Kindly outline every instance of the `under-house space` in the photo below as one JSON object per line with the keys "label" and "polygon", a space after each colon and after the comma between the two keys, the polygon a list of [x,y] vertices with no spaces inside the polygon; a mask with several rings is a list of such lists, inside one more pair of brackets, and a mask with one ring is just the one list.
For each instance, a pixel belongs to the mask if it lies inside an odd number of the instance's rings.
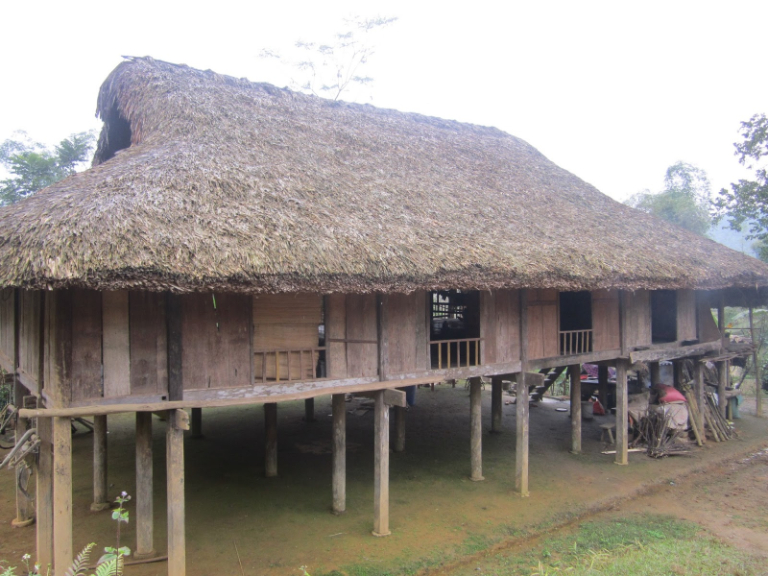
{"label": "under-house space", "polygon": [[677,340],[677,293],[673,290],[657,290],[651,292],[651,334],[652,344],[674,342]]}
{"label": "under-house space", "polygon": [[431,368],[436,369],[443,369],[457,367],[478,365],[480,358],[480,316],[479,293],[475,291],[446,290],[431,292],[429,296],[430,302],[430,350]]}
{"label": "under-house space", "polygon": [[576,292],[559,292],[559,321],[560,329],[559,344],[560,354],[581,354],[591,352],[593,348],[592,319],[592,294],[586,290]]}

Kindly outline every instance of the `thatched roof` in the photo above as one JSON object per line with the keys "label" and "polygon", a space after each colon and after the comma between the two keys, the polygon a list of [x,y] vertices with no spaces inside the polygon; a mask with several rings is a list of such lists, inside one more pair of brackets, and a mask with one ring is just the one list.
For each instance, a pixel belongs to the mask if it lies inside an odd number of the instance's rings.
{"label": "thatched roof", "polygon": [[550,161],[525,142],[499,130],[357,104],[341,103],[147,58],[131,58],[120,64],[101,86],[97,112],[105,122],[93,167],[0,211],[0,286],[127,288],[188,291],[407,291],[424,288],[552,287],[566,290],[605,288],[707,288],[768,286],[767,265],[618,203]]}

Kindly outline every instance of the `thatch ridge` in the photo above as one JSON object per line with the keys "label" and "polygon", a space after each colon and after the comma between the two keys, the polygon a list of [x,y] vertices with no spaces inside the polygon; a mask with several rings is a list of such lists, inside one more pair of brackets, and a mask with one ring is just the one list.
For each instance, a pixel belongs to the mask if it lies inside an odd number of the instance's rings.
{"label": "thatch ridge", "polygon": [[519,287],[548,287],[562,289],[768,287],[768,265],[616,202],[554,164],[525,142],[500,130],[363,105],[329,101],[263,84],[145,58],[130,58],[119,65],[104,82],[98,98],[98,114],[105,122],[92,167],[0,212],[0,286],[43,288],[74,286],[107,289],[264,292],[301,291],[337,292],[400,291],[439,288],[493,289]]}

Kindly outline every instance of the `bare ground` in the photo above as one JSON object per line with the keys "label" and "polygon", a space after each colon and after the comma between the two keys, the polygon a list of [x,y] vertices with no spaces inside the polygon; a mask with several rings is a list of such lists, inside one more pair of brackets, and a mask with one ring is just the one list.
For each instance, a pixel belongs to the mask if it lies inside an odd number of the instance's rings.
{"label": "bare ground", "polygon": [[[710,443],[690,456],[652,460],[641,454],[631,453],[629,467],[614,466],[611,456],[602,455],[599,426],[606,418],[584,423],[583,455],[570,455],[570,421],[567,413],[555,411],[568,403],[551,400],[531,409],[531,497],[522,499],[514,491],[514,405],[504,405],[504,433],[484,435],[484,483],[469,482],[469,410],[467,390],[440,385],[435,392],[419,388],[416,405],[409,413],[406,452],[391,455],[391,537],[371,537],[373,489],[372,413],[348,413],[348,513],[338,517],[330,515],[330,401],[317,399],[315,424],[302,422],[303,403],[286,403],[279,406],[280,444],[278,478],[263,478],[263,410],[259,407],[207,410],[204,414],[204,440],[186,440],[187,562],[189,576],[240,573],[238,554],[245,574],[300,574],[298,567],[307,566],[313,575],[336,569],[357,574],[440,569],[489,549],[530,544],[530,536],[568,525],[597,513],[623,514],[638,511],[672,513],[702,524],[722,538],[757,551],[766,552],[768,457],[763,453],[743,461],[768,446],[768,420],[750,415],[747,406],[739,423],[740,438],[725,444]],[[108,513],[91,513],[91,436],[80,432],[74,436],[74,504],[76,549],[95,539],[100,547],[111,544],[113,525]],[[111,495],[134,490],[132,417],[110,417],[109,456]],[[34,528],[12,529],[9,524],[14,515],[12,473],[0,472],[0,559],[15,561],[25,552],[34,552]],[[165,551],[164,423],[155,419],[156,549]],[[127,575],[146,576],[166,574],[165,563],[129,567]],[[490,392],[483,393],[485,428],[490,426]],[[134,524],[130,524],[124,542],[135,545]],[[352,411],[360,401],[347,404]]]}

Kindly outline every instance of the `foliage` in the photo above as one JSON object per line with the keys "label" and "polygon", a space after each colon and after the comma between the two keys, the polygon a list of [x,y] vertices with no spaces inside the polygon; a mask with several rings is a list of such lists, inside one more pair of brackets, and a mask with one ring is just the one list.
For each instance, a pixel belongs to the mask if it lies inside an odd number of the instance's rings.
{"label": "foliage", "polygon": [[[96,571],[90,576],[122,576],[124,567],[124,557],[130,555],[130,548],[126,546],[120,546],[120,527],[122,523],[129,523],[129,514],[124,505],[132,498],[124,491],[114,500],[118,506],[112,513],[112,517],[117,523],[116,547],[105,547],[105,552],[97,562]],[[90,554],[96,543],[88,543],[65,572],[65,576],[86,576],[89,566]],[[30,555],[26,554],[21,558],[26,567],[26,576],[42,576],[41,568],[39,564],[30,567]],[[0,576],[16,576],[15,567],[6,567]],[[45,572],[45,576],[50,576],[50,567]]]}
{"label": "foliage", "polygon": [[87,161],[95,142],[95,135],[89,132],[74,133],[52,148],[31,140],[24,132],[17,132],[14,139],[9,139],[0,144],[0,164],[10,173],[11,177],[0,181],[0,205],[11,204],[72,174]]}
{"label": "foliage", "polygon": [[705,236],[711,225],[711,221],[709,213],[710,193],[710,183],[704,170],[687,163],[679,161],[668,168],[665,177],[665,189],[658,193],[652,193],[647,190],[633,195],[626,203],[633,207],[666,220],[700,235]]}
{"label": "foliage", "polygon": [[749,228],[748,239],[759,240],[758,250],[763,260],[768,256],[768,250],[764,247],[768,239],[768,173],[764,160],[768,155],[768,117],[764,114],[756,114],[747,121],[741,123],[741,135],[744,141],[733,143],[740,163],[755,173],[755,180],[740,179],[737,183],[732,183],[729,189],[722,189],[715,204],[715,214],[717,218],[727,217],[731,228],[741,230],[742,225],[748,222]]}
{"label": "foliage", "polygon": [[365,18],[357,16],[344,20],[345,29],[336,33],[330,42],[296,41],[292,56],[285,56],[275,50],[262,50],[260,56],[264,58],[273,58],[300,72],[300,77],[292,81],[293,87],[319,96],[336,100],[353,85],[364,86],[371,84],[374,79],[364,73],[364,69],[375,52],[373,38],[374,32],[395,22],[398,18],[380,16]]}

